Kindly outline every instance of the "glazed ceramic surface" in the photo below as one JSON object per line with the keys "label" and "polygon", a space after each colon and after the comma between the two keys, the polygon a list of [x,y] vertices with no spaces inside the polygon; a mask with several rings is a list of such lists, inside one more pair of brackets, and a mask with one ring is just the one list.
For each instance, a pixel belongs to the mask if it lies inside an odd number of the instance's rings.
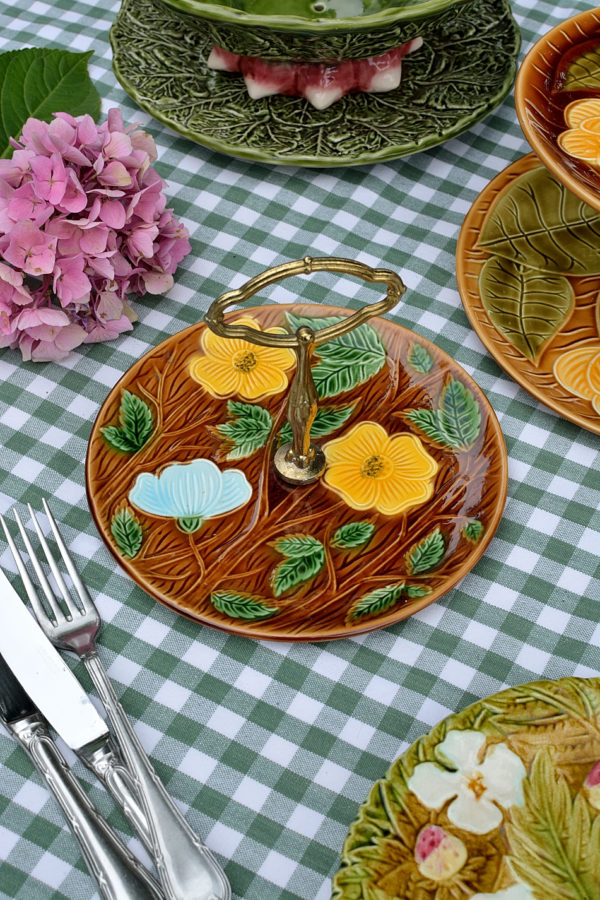
{"label": "glazed ceramic surface", "polygon": [[568,678],[557,681],[540,681],[504,691],[449,717],[409,748],[382,779],[375,783],[347,837],[342,854],[342,866],[333,881],[333,900],[528,900],[564,897],[596,900],[600,895],[600,856],[597,851],[600,832],[600,680]]}
{"label": "glazed ceramic surface", "polygon": [[588,204],[600,209],[600,90],[600,10],[594,9],[582,13],[555,27],[540,39],[531,50],[519,70],[515,90],[516,107],[525,136],[538,156],[556,177]]}
{"label": "glazed ceramic surface", "polygon": [[[411,615],[452,588],[480,558],[499,522],[506,495],[506,453],[499,425],[482,392],[460,367],[436,347],[406,329],[380,318],[319,347],[312,371],[320,401],[312,433],[326,454],[327,468],[321,481],[301,488],[284,484],[274,474],[271,461],[278,446],[292,437],[286,420],[287,388],[296,362],[292,351],[217,337],[202,323],[168,339],[134,365],[107,398],[92,431],[87,462],[88,497],[99,530],[119,562],[148,593],[174,609],[205,624],[259,638],[294,640],[331,639],[383,627]],[[228,318],[255,328],[295,330],[301,323],[324,327],[349,311],[312,306],[260,306]]]}
{"label": "glazed ceramic surface", "polygon": [[[121,84],[141,107],[177,132],[208,147],[235,156],[263,162],[311,166],[331,166],[361,164],[404,156],[436,145],[456,135],[480,120],[503,99],[514,79],[520,36],[507,3],[502,0],[475,0],[447,8],[432,24],[398,26],[381,32],[380,45],[370,37],[353,51],[360,57],[378,55],[423,33],[423,46],[404,60],[400,87],[382,94],[349,94],[324,110],[313,109],[303,97],[272,96],[250,101],[243,80],[236,74],[211,71],[205,64],[214,44],[235,53],[272,58],[302,53],[289,45],[288,37],[280,47],[275,36],[245,28],[242,44],[209,21],[183,14],[155,0],[125,0],[111,31],[114,70]],[[335,51],[318,43],[326,57]],[[343,46],[335,52],[344,56],[347,49]]]}
{"label": "glazed ceramic surface", "polygon": [[531,153],[503,170],[480,194],[463,223],[457,249],[457,277],[463,305],[476,332],[497,362],[533,396],[566,418],[596,433],[600,433],[600,266],[600,215],[563,186]]}

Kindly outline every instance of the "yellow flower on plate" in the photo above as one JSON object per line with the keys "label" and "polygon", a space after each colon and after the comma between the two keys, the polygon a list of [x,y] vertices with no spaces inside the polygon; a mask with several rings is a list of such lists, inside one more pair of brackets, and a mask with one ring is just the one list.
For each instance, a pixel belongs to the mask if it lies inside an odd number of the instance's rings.
{"label": "yellow flower on plate", "polygon": [[564,113],[565,121],[569,129],[558,136],[557,142],[560,148],[569,155],[595,165],[600,165],[600,99],[591,98],[575,101],[567,106]]}
{"label": "yellow flower on plate", "polygon": [[[287,372],[296,362],[295,352],[287,348],[265,347],[237,338],[229,339],[217,335],[207,327],[202,332],[201,345],[204,355],[195,357],[190,364],[190,376],[214,397],[223,398],[238,395],[247,400],[254,400],[281,392],[288,386]],[[259,324],[252,316],[242,316],[234,323],[259,330]],[[283,328],[273,327],[265,330],[271,334],[286,333]]]}
{"label": "yellow flower on plate", "polygon": [[581,398],[590,401],[595,411],[600,415],[600,343],[585,345],[563,353],[557,359],[554,365],[554,375],[563,388]]}
{"label": "yellow flower on plate", "polygon": [[349,506],[357,510],[375,509],[385,515],[396,515],[423,503],[432,496],[434,486],[433,479],[438,470],[438,464],[425,449],[421,441],[416,435],[405,433],[390,436],[382,426],[369,420],[355,426],[343,437],[328,442],[323,448],[327,463],[324,481],[328,487],[340,495]]}

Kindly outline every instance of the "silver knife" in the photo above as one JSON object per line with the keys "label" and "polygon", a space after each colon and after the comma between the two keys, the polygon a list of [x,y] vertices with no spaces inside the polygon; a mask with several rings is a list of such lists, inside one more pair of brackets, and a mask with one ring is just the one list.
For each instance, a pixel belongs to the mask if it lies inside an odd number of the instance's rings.
{"label": "silver knife", "polygon": [[158,900],[162,895],[156,882],[111,829],[93,805],[71,771],[51,736],[43,718],[6,663],[0,655],[0,719],[21,744],[55,796],[75,837],[78,841],[89,871],[96,880],[101,896],[107,900]]}

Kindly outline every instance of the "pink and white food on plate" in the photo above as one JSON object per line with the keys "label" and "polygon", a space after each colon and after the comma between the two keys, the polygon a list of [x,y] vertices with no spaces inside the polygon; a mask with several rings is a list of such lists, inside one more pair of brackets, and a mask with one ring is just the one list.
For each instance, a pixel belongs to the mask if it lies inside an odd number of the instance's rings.
{"label": "pink and white food on plate", "polygon": [[98,126],[89,114],[77,118],[59,111],[49,124],[32,117],[27,120],[10,159],[0,159],[0,347],[19,348],[25,361],[59,360],[80,344],[108,340],[131,328],[136,316],[127,301],[127,294],[162,294],[171,288],[176,267],[191,249],[186,230],[166,207],[163,181],[150,164],[158,157],[153,137],[133,125],[125,126],[119,109],[111,109],[105,122]]}
{"label": "pink and white food on plate", "polygon": [[303,97],[317,109],[326,109],[346,94],[358,92],[384,92],[396,89],[401,83],[402,60],[406,55],[419,49],[423,42],[421,36],[381,55],[367,58],[328,63],[316,62],[288,63],[271,63],[258,58],[239,55],[214,46],[207,61],[208,67],[214,70],[242,74],[250,98],[255,100],[277,94]]}

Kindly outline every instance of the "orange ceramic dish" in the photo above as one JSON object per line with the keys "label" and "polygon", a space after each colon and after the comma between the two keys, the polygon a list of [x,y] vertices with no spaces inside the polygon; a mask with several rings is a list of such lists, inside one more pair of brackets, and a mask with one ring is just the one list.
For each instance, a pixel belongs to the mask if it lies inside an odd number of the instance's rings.
{"label": "orange ceramic dish", "polygon": [[515,89],[515,98],[517,113],[526,138],[541,161],[567,188],[595,209],[600,209],[600,7],[579,14],[552,29],[537,42],[526,57],[518,73]]}

